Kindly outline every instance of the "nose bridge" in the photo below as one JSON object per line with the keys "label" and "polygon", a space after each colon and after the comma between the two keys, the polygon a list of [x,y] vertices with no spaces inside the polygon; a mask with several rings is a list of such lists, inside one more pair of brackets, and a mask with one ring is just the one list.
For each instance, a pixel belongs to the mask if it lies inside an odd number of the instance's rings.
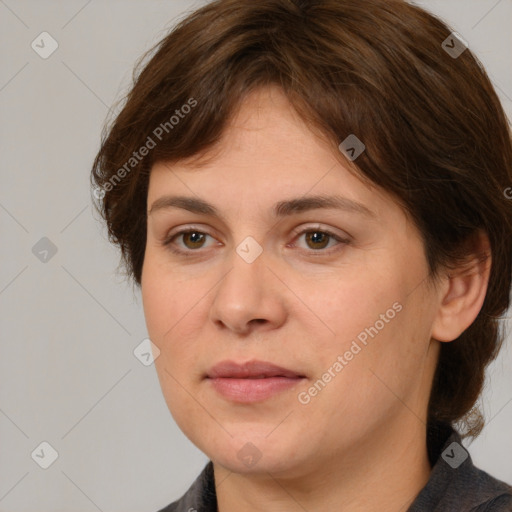
{"label": "nose bridge", "polygon": [[244,241],[237,246],[229,258],[230,270],[220,283],[217,292],[217,296],[224,300],[227,306],[237,309],[246,308],[244,309],[252,308],[260,302],[262,297],[263,291],[262,289],[266,280],[264,273],[266,271],[265,264],[265,259],[262,253],[255,257],[254,248],[250,243]]}
{"label": "nose bridge", "polygon": [[280,321],[283,315],[283,305],[275,289],[269,281],[274,276],[267,268],[267,259],[262,248],[254,238],[247,236],[233,251],[229,260],[230,269],[221,280],[215,292],[210,315],[211,320],[235,331],[244,331],[248,329],[251,321],[256,319],[260,325],[264,321],[274,324]]}

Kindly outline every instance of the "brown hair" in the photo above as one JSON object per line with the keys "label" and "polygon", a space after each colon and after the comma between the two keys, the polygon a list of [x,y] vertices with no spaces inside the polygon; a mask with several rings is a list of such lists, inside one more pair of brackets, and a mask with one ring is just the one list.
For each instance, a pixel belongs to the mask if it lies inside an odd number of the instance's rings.
{"label": "brown hair", "polygon": [[140,285],[146,240],[148,180],[152,165],[158,161],[175,161],[204,154],[221,140],[225,125],[250,91],[273,83],[281,87],[300,116],[333,145],[333,150],[342,157],[337,145],[353,133],[367,146],[354,172],[393,195],[421,231],[432,280],[442,267],[456,268],[467,253],[466,244],[480,229],[488,234],[492,255],[490,279],[485,301],[475,321],[453,342],[442,344],[428,409],[429,424],[465,422],[467,435],[477,436],[483,425],[482,414],[468,416],[483,387],[485,366],[496,356],[503,341],[499,320],[508,307],[512,268],[512,202],[504,192],[512,183],[512,152],[510,132],[502,106],[480,62],[468,48],[455,58],[441,45],[452,33],[446,24],[420,8],[398,0],[216,0],[187,16],[147,56],[121,111],[105,134],[91,174],[100,201],[96,205],[106,222],[110,240],[120,246],[127,273]]}

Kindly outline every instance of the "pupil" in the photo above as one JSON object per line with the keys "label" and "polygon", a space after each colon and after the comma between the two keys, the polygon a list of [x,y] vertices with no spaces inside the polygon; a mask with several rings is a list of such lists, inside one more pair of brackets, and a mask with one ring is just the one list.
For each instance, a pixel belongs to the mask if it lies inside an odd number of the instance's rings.
{"label": "pupil", "polygon": [[326,242],[327,238],[324,233],[320,232],[313,232],[310,236],[311,240],[313,244],[321,244],[321,248],[325,247],[327,243],[322,243],[322,239]]}
{"label": "pupil", "polygon": [[202,240],[203,235],[199,233],[195,232],[190,232],[192,233],[188,233],[187,237],[188,236],[192,244],[196,244],[201,242]]}

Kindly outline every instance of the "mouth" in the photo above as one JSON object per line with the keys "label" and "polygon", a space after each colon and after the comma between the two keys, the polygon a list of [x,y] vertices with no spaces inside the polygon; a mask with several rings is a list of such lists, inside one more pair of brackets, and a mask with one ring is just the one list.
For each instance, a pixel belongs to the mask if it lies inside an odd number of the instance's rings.
{"label": "mouth", "polygon": [[279,393],[292,388],[302,382],[307,377],[301,373],[267,362],[254,360],[243,363],[238,363],[231,361],[222,361],[211,368],[206,376],[216,392],[231,401],[241,403],[251,403],[265,400]]}

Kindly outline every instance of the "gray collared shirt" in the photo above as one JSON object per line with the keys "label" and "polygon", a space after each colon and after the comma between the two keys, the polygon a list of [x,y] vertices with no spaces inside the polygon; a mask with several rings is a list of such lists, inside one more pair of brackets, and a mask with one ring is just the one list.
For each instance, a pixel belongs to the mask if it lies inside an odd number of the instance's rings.
{"label": "gray collared shirt", "polygon": [[[475,467],[468,452],[463,448],[459,434],[449,426],[442,425],[428,435],[429,457],[432,469],[429,480],[406,512],[512,512],[512,487],[504,482],[494,478],[487,473]],[[210,461],[185,494],[178,500],[158,512],[218,512],[213,469],[213,463]]]}

